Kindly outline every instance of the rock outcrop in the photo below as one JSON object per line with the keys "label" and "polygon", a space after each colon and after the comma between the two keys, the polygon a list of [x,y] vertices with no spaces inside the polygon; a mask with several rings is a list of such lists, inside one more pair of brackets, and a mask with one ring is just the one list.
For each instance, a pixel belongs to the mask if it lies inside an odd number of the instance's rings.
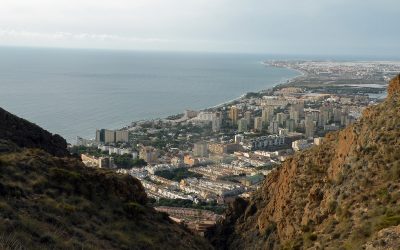
{"label": "rock outcrop", "polygon": [[377,234],[374,235],[373,239],[366,244],[364,246],[365,250],[396,250],[399,248],[400,244],[400,226],[394,226],[380,230]]}
{"label": "rock outcrop", "polygon": [[0,249],[164,249],[211,249],[210,245],[202,238],[195,236],[182,226],[171,221],[166,214],[159,213],[147,205],[147,198],[143,187],[137,179],[127,175],[119,175],[111,171],[85,167],[79,160],[68,155],[65,140],[58,136],[54,136],[35,125],[0,109]]}
{"label": "rock outcrop", "polygon": [[392,80],[389,86],[388,87],[388,93],[389,97],[393,97],[393,95],[398,95],[400,92],[400,75],[399,75],[393,79]]}
{"label": "rock outcrop", "polygon": [[[375,239],[386,228],[394,227],[400,225],[400,75],[389,84],[387,99],[381,104],[367,108],[359,121],[339,132],[328,134],[321,145],[299,153],[283,163],[281,167],[268,176],[261,189],[256,192],[249,201],[236,201],[227,214],[227,219],[210,232],[209,238],[216,248],[221,249],[362,249],[362,246]],[[237,204],[241,204],[241,209],[237,209]],[[386,242],[388,247],[392,242]]]}

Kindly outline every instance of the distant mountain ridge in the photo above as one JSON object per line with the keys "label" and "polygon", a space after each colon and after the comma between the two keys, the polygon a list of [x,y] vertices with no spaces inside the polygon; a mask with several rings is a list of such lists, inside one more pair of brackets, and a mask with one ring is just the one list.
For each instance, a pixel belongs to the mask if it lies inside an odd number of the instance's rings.
{"label": "distant mountain ridge", "polygon": [[146,204],[147,198],[144,188],[138,180],[128,175],[120,175],[108,170],[89,168],[83,165],[81,161],[68,155],[65,140],[58,135],[54,135],[27,121],[17,117],[0,108],[0,249],[190,249],[208,249],[212,248],[204,239],[194,235],[182,226],[171,221],[166,214],[157,212]]}
{"label": "distant mountain ridge", "polygon": [[367,108],[360,120],[341,131],[328,134],[321,145],[299,153],[283,163],[281,167],[268,176],[261,189],[254,194],[249,201],[239,199],[234,202],[227,213],[227,219],[218,225],[209,235],[209,239],[217,249],[384,249],[399,249],[400,243],[400,75],[390,82],[387,99],[381,104]]}

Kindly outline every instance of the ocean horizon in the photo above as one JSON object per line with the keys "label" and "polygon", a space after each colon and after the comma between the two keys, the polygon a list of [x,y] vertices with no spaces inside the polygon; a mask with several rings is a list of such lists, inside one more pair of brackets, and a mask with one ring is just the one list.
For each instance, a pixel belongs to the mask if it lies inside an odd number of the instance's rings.
{"label": "ocean horizon", "polygon": [[76,137],[94,138],[96,128],[118,129],[138,120],[162,118],[182,112],[186,109],[199,110],[214,106],[235,99],[248,92],[265,90],[300,74],[293,70],[266,66],[262,62],[273,58],[262,55],[199,53],[149,52],[97,50],[71,49],[17,48],[4,48],[0,49],[0,107],[64,137],[70,143],[76,143]]}

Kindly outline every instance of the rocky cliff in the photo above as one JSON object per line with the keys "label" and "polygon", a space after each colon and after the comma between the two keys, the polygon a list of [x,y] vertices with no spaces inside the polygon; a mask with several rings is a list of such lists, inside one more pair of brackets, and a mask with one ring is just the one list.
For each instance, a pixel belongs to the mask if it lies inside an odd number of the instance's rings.
{"label": "rocky cliff", "polygon": [[227,212],[227,219],[216,227],[209,237],[213,244],[220,249],[397,249],[392,246],[399,247],[400,225],[400,75],[391,81],[388,90],[388,96],[384,103],[367,108],[359,121],[339,132],[328,134],[321,145],[297,154],[283,163],[281,167],[268,176],[261,189],[256,192],[249,201],[237,200]]}
{"label": "rocky cliff", "polygon": [[166,214],[159,213],[146,205],[147,199],[143,187],[139,181],[127,175],[118,175],[110,171],[85,167],[79,160],[68,156],[65,140],[58,136],[54,136],[28,121],[19,118],[3,110],[0,110],[0,249],[189,249],[211,249],[210,245],[203,239],[193,235],[186,229],[170,220]]}

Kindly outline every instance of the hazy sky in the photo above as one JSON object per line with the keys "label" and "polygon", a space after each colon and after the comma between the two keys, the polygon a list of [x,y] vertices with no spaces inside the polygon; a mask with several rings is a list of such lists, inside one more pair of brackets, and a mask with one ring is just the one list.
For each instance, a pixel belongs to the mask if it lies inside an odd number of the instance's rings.
{"label": "hazy sky", "polygon": [[246,52],[288,54],[343,54],[366,55],[400,55],[400,21],[399,16],[400,0],[78,0],[0,0],[0,45],[26,46],[64,47],[127,49],[140,50],[182,50],[187,51]]}

